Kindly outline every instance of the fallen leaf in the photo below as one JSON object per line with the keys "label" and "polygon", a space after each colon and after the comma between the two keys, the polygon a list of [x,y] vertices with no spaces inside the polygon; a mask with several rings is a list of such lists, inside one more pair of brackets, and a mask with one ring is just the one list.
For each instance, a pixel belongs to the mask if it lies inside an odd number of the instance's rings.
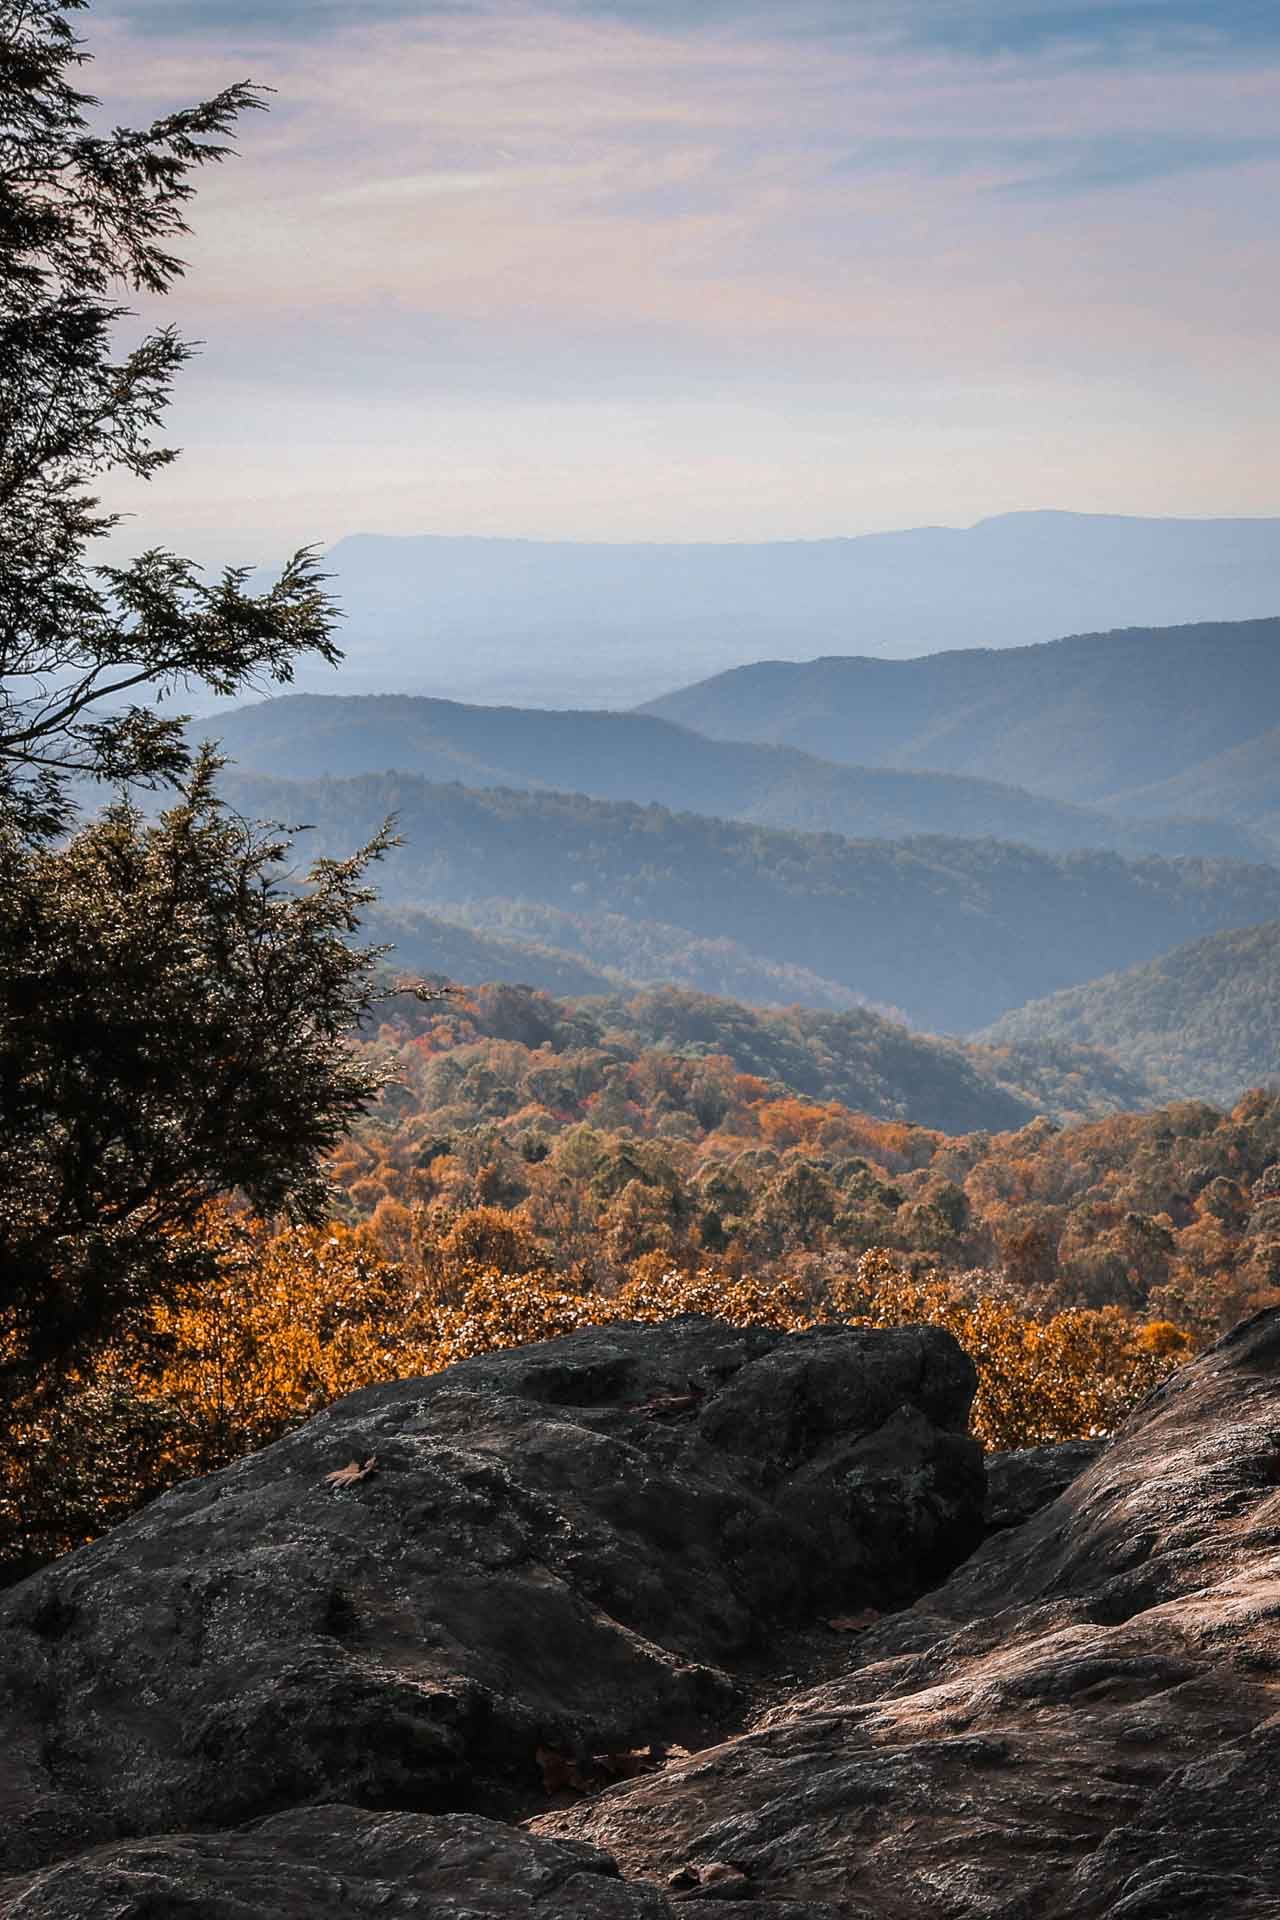
{"label": "fallen leaf", "polygon": [[368,1476],[376,1469],[377,1457],[373,1454],[361,1465],[359,1461],[354,1459],[345,1466],[324,1476],[324,1483],[336,1489],[342,1487],[353,1485]]}
{"label": "fallen leaf", "polygon": [[535,1751],[535,1756],[542,1778],[544,1790],[549,1794],[567,1790],[583,1793],[591,1791],[591,1782],[584,1778],[575,1759],[571,1756],[545,1746],[539,1746]]}
{"label": "fallen leaf", "polygon": [[655,1417],[664,1416],[686,1411],[698,1405],[703,1396],[700,1391],[695,1390],[684,1394],[669,1394],[656,1396],[647,1401],[635,1404],[628,1408],[629,1412]]}
{"label": "fallen leaf", "polygon": [[688,1865],[670,1878],[667,1885],[676,1892],[676,1898],[682,1901],[695,1901],[701,1899],[732,1899],[740,1895],[750,1897],[752,1889],[748,1876],[739,1868],[728,1862],[718,1861],[698,1867]]}
{"label": "fallen leaf", "polygon": [[593,1756],[594,1762],[608,1775],[617,1780],[633,1779],[660,1769],[664,1762],[663,1751],[652,1744],[646,1748],[613,1752]]}
{"label": "fallen leaf", "polygon": [[869,1608],[857,1614],[830,1618],[826,1623],[831,1630],[843,1633],[855,1633],[864,1631],[876,1623],[882,1617],[880,1611],[874,1608]]}

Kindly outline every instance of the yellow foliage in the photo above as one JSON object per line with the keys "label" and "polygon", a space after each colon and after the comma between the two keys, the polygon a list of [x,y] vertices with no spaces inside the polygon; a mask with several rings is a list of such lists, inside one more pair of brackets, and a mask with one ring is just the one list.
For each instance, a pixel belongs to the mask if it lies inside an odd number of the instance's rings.
{"label": "yellow foliage", "polygon": [[193,1427],[204,1436],[208,1463],[242,1453],[356,1387],[425,1370],[431,1356],[408,1318],[399,1268],[372,1255],[352,1231],[335,1223],[322,1228],[291,1227],[273,1234],[259,1222],[212,1211],[203,1230],[217,1257],[213,1284],[190,1288],[155,1309],[155,1329],[166,1357],[158,1364],[121,1355],[116,1364],[166,1399],[182,1404]]}
{"label": "yellow foliage", "polygon": [[591,1302],[605,1318],[620,1321],[660,1322],[685,1314],[708,1314],[741,1326],[759,1326],[794,1332],[809,1324],[802,1295],[794,1284],[786,1281],[770,1286],[746,1276],[731,1278],[704,1270],[691,1276],[669,1266],[660,1272],[638,1260],[630,1278],[610,1301]]}
{"label": "yellow foliage", "polygon": [[434,1262],[446,1274],[455,1275],[477,1268],[497,1270],[510,1275],[522,1275],[541,1270],[546,1266],[545,1250],[526,1222],[512,1213],[491,1205],[483,1205],[461,1211],[438,1241],[434,1250]]}
{"label": "yellow foliage", "polygon": [[886,1250],[874,1249],[862,1257],[856,1273],[830,1282],[833,1305],[854,1323],[881,1326],[920,1323],[944,1326],[971,1357],[979,1376],[971,1427],[990,1449],[1011,1449],[1109,1432],[1193,1350],[1190,1337],[1166,1321],[1144,1325],[1118,1307],[1068,1309],[1042,1321],[1020,1313],[1012,1303],[982,1289],[983,1276],[950,1277],[934,1270],[921,1280],[902,1273]]}
{"label": "yellow foliage", "polygon": [[[448,1286],[378,1257],[364,1232],[337,1225],[276,1231],[223,1209],[210,1210],[201,1233],[213,1257],[213,1278],[156,1306],[151,1338],[104,1354],[92,1378],[75,1383],[56,1413],[19,1418],[6,1438],[0,1527],[38,1559],[91,1536],[158,1488],[249,1451],[348,1391],[379,1381],[434,1371],[476,1355],[557,1337],[586,1326],[709,1313],[737,1325],[795,1331],[824,1319],[871,1327],[923,1323],[945,1327],[972,1357],[979,1377],[972,1429],[990,1448],[1011,1448],[1109,1431],[1193,1350],[1190,1336],[1167,1320],[1144,1324],[1118,1307],[1071,1309],[1038,1321],[998,1294],[993,1275],[905,1271],[899,1255],[873,1248],[852,1268],[807,1275],[681,1269],[654,1252],[638,1258],[615,1293],[576,1291],[560,1277],[526,1267],[538,1243],[510,1214],[478,1207],[458,1217],[438,1245],[451,1270]],[[501,1251],[511,1266],[468,1256]]]}

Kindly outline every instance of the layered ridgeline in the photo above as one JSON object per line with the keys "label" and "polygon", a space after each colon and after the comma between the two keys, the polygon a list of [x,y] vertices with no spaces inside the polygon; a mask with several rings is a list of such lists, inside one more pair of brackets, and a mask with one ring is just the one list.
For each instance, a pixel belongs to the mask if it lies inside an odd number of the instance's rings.
{"label": "layered ridgeline", "polygon": [[[1280,916],[1280,870],[1226,860],[1127,860],[1105,851],[1050,855],[1021,846],[935,837],[893,843],[774,831],[694,815],[557,794],[477,791],[391,774],[336,781],[284,782],[228,771],[224,790],[248,814],[315,823],[315,848],[342,853],[394,813],[405,843],[380,867],[379,886],[386,907],[466,907],[473,927],[504,932],[513,901],[577,916],[611,916],[678,929],[696,940],[730,940],[763,960],[807,969],[936,1032],[981,1028],[1024,1001],[1154,956],[1201,934]],[[431,966],[430,954],[401,950],[405,964]]]}
{"label": "layered ridgeline", "polygon": [[761,658],[807,659],[818,652],[898,657],[960,647],[1010,647],[1088,628],[1264,616],[1280,609],[1280,520],[1158,520],[1045,512],[996,516],[967,529],[923,528],[846,539],[732,544],[597,544],[496,539],[359,535],[342,540],[324,558],[347,616],[348,684],[361,691],[404,691],[560,705],[632,705],[688,680]]}
{"label": "layered ridgeline", "polygon": [[1245,829],[1213,820],[1145,818],[1131,820],[978,777],[839,764],[793,748],[710,738],[647,714],[477,706],[401,695],[359,696],[291,695],[219,714],[198,724],[197,735],[216,738],[240,767],[284,777],[347,776],[395,770],[468,786],[550,790],[648,803],[775,827],[893,840],[925,832],[1013,840],[1054,852],[1089,846],[1132,854],[1261,856]]}
{"label": "layered ridgeline", "polygon": [[1280,618],[1076,635],[1043,646],[945,653],[904,661],[829,656],[797,665],[775,659],[735,670],[652,702],[646,711],[718,738],[794,746],[835,760],[997,778],[1063,801],[1161,817],[1192,812],[1275,829],[1275,730],[1280,724]]}
{"label": "layered ridgeline", "polygon": [[1280,922],[1211,935],[1141,965],[1031,1003],[1003,1017],[986,1036],[995,1044],[1025,1048],[1086,1046],[1104,1048],[1128,1070],[1166,1093],[1230,1102],[1247,1085],[1280,1084]]}

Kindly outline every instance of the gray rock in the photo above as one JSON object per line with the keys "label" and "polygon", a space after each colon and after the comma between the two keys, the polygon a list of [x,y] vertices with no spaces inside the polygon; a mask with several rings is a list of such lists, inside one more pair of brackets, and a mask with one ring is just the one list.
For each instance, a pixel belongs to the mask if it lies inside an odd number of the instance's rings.
{"label": "gray rock", "polygon": [[534,1830],[608,1847],[628,1875],[659,1880],[684,1863],[727,1858],[749,1873],[758,1898],[825,1901],[840,1911],[891,1914],[898,1920],[1234,1920],[1280,1913],[1280,1311],[1259,1315],[1157,1391],[1096,1461],[1023,1527],[997,1533],[940,1589],[855,1639],[845,1673],[777,1703],[746,1732],[602,1798],[540,1817]]}
{"label": "gray rock", "polygon": [[104,1846],[18,1883],[0,1889],[0,1908],[8,1920],[364,1920],[503,1920],[536,1912],[569,1920],[671,1920],[668,1903],[653,1886],[622,1883],[610,1858],[591,1847],[542,1841],[495,1822],[463,1815],[430,1816],[326,1806],[280,1814],[231,1833],[167,1835]]}
{"label": "gray rock", "polygon": [[[598,1329],[350,1396],[272,1447],[217,1475],[177,1488],[113,1532],[0,1596],[0,1872],[15,1872],[119,1836],[235,1826],[248,1818],[320,1801],[423,1812],[502,1809],[538,1792],[537,1747],[580,1756],[675,1740],[698,1746],[741,1720],[743,1690],[730,1669],[762,1659],[775,1626],[819,1613],[904,1604],[957,1563],[981,1532],[981,1452],[964,1431],[975,1375],[951,1337],[934,1329],[826,1330],[788,1337],[692,1317],[672,1324]],[[327,1474],[374,1457],[377,1467],[349,1487],[331,1488]]]}
{"label": "gray rock", "polygon": [[986,1464],[987,1482],[986,1525],[992,1530],[1020,1525],[1057,1499],[1070,1483],[1097,1459],[1109,1443],[1106,1439],[1083,1439],[988,1455]]}

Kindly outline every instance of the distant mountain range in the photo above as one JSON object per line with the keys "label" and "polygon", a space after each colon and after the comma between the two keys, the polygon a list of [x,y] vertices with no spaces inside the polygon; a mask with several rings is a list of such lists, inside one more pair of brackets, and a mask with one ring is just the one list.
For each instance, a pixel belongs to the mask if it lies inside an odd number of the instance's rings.
{"label": "distant mountain range", "polygon": [[1223,932],[1180,947],[1150,962],[1028,1004],[1002,1018],[984,1037],[992,1043],[1034,1052],[1046,1045],[1101,1047],[1129,1071],[1154,1085],[1161,1093],[1231,1103],[1248,1086],[1280,1083],[1280,921],[1266,924]]}
{"label": "distant mountain range", "polygon": [[972,1031],[1027,1000],[1156,955],[1200,934],[1280,915],[1280,870],[1227,860],[1130,860],[1098,851],[1053,855],[999,842],[933,837],[893,842],[782,832],[685,813],[558,794],[466,789],[390,773],[337,781],[279,781],[232,773],[223,784],[239,808],[254,815],[315,822],[319,849],[344,852],[394,812],[407,844],[389,856],[377,877],[387,907],[469,908],[479,929],[502,932],[513,901],[597,921],[604,915],[636,922],[639,949],[647,922],[683,930],[694,942],[728,940],[758,960],[806,969],[873,1002],[902,1008],[912,1021],[934,1031]]}
{"label": "distant mountain range", "polygon": [[645,711],[716,738],[791,746],[838,761],[995,778],[1062,801],[1157,816],[1202,811],[1272,835],[1280,792],[1276,756],[1280,711],[1280,618],[1076,635],[1041,646],[937,654],[904,662],[830,656],[798,664],[775,660],[737,669],[650,703]]}
{"label": "distant mountain range", "polygon": [[[755,663],[629,712],[484,706],[416,696],[287,694],[195,724],[231,757],[223,788],[248,813],[315,822],[315,850],[344,854],[394,812],[405,842],[381,867],[368,935],[393,944],[395,966],[469,981],[510,980],[573,997],[663,986],[758,1005],[902,1020],[931,1032],[970,1033],[964,1068],[1023,1111],[1092,1112],[1189,1093],[1224,1100],[1280,1068],[1280,618],[1070,636],[1047,644],[893,661],[854,657]],[[930,1070],[918,1084],[942,1099],[946,1076]]]}
{"label": "distant mountain range", "polygon": [[[484,702],[502,698],[528,705],[626,706],[647,700],[678,684],[765,657],[798,661],[822,652],[900,658],[959,648],[1015,646],[1082,629],[1258,617],[1280,613],[1280,519],[1170,520],[1035,511],[989,518],[968,529],[922,528],[850,538],[756,544],[601,544],[437,537],[351,536],[333,547],[324,559],[346,613],[347,685],[352,691],[424,693]],[[319,689],[324,680],[311,674],[299,684]]]}
{"label": "distant mountain range", "polygon": [[286,777],[347,776],[393,770],[474,787],[499,786],[580,793],[611,800],[630,800],[775,827],[890,840],[928,833],[1018,841],[1052,852],[1092,846],[1126,853],[1195,854],[1257,859],[1261,850],[1243,826],[1209,820],[1126,819],[972,776],[841,765],[792,748],[713,740],[650,714],[484,707],[402,696],[290,695],[224,713],[195,730],[215,736],[240,767]]}

